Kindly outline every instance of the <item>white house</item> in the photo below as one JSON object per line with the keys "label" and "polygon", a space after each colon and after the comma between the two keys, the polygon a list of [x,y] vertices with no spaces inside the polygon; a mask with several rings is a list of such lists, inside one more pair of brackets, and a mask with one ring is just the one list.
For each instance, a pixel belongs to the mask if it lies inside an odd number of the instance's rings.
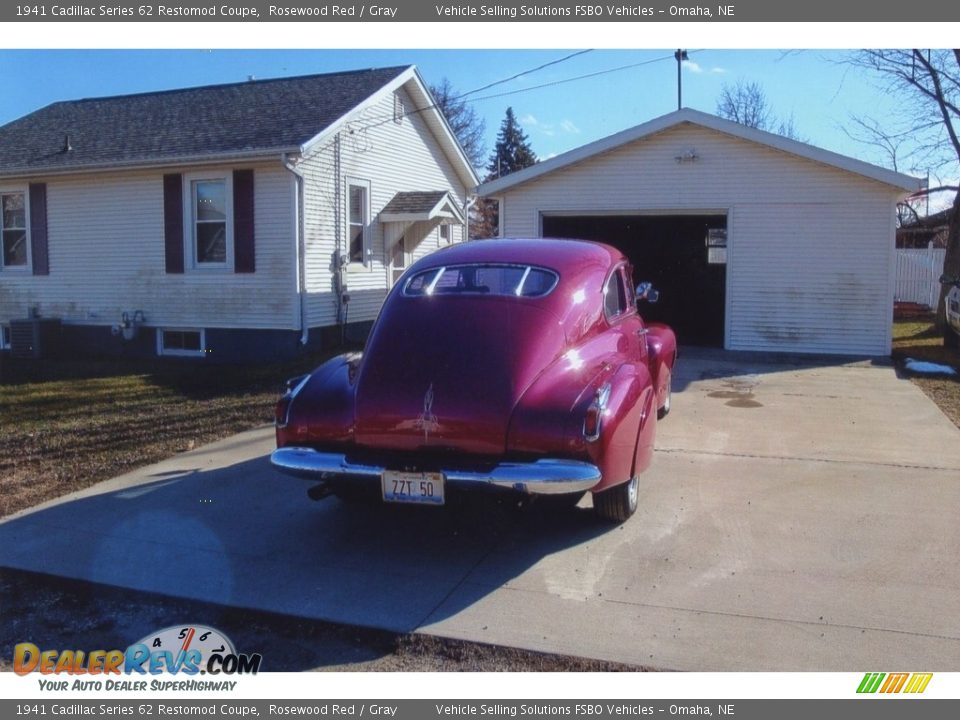
{"label": "white house", "polygon": [[577,237],[601,240],[619,247],[633,260],[636,281],[651,280],[661,289],[661,303],[645,307],[645,316],[673,323],[682,343],[717,345],[728,349],[878,356],[890,353],[894,288],[895,204],[919,186],[919,180],[805,144],[685,108],[479,186],[478,193],[499,200],[501,234],[516,237]]}
{"label": "white house", "polygon": [[284,358],[348,327],[370,325],[398,273],[412,260],[442,245],[466,240],[466,204],[477,177],[414,66],[279,79],[55,103],[0,128],[0,199],[3,211],[0,262],[0,324],[3,347],[19,355],[38,355],[58,345],[62,351],[191,356],[225,360]]}

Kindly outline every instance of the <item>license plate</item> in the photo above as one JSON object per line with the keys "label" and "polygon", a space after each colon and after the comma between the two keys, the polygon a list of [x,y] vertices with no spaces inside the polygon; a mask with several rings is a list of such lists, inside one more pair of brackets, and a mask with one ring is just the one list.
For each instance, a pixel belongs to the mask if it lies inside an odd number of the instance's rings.
{"label": "license plate", "polygon": [[381,475],[382,495],[384,502],[444,505],[444,478],[442,473],[426,472],[414,472],[386,471]]}

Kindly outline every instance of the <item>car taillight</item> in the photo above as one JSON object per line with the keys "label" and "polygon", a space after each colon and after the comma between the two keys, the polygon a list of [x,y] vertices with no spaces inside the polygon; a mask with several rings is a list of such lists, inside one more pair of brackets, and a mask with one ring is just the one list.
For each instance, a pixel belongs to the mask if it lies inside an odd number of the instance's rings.
{"label": "car taillight", "polygon": [[275,423],[278,428],[282,428],[286,426],[289,420],[290,407],[295,397],[307,382],[310,378],[310,374],[288,379],[285,384],[285,391],[276,404],[275,413]]}
{"label": "car taillight", "polygon": [[600,436],[602,428],[602,421],[610,395],[611,387],[608,382],[598,389],[585,414],[583,426],[583,433],[584,439],[590,442],[596,441]]}

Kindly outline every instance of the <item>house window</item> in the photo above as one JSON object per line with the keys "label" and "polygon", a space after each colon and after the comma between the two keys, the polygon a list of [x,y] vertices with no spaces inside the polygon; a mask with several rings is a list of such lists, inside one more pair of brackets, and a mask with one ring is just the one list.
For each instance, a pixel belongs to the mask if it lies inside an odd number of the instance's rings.
{"label": "house window", "polygon": [[0,268],[27,268],[28,262],[26,196],[25,192],[5,192],[0,195],[0,206],[3,210],[0,214],[0,234],[2,234],[2,253],[0,253]]}
{"label": "house window", "polygon": [[199,266],[226,265],[228,260],[228,240],[227,183],[225,178],[195,180],[191,182],[191,192],[193,227],[193,241],[195,252],[195,261]]}
{"label": "house window", "polygon": [[367,235],[367,227],[369,223],[369,185],[351,181],[348,185],[348,219],[349,257],[351,263],[366,264],[369,259],[370,253]]}
{"label": "house window", "polygon": [[205,334],[203,329],[164,329],[157,329],[157,355],[176,356],[199,357],[206,355]]}
{"label": "house window", "polygon": [[441,244],[450,244],[451,240],[451,225],[444,223],[439,226],[439,235]]}
{"label": "house window", "polygon": [[9,350],[11,347],[11,331],[9,326],[3,325],[5,326],[0,326],[0,350]]}

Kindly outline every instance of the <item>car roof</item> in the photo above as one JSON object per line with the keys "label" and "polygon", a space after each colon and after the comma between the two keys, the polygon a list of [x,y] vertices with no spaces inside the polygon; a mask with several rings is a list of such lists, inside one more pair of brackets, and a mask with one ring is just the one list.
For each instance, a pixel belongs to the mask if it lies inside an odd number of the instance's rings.
{"label": "car roof", "polygon": [[507,263],[539,266],[557,271],[562,276],[583,269],[584,265],[599,265],[606,268],[622,259],[622,255],[618,250],[600,243],[580,240],[547,238],[509,238],[471,241],[450,246],[421,259],[416,265],[417,270],[456,264],[483,263]]}

